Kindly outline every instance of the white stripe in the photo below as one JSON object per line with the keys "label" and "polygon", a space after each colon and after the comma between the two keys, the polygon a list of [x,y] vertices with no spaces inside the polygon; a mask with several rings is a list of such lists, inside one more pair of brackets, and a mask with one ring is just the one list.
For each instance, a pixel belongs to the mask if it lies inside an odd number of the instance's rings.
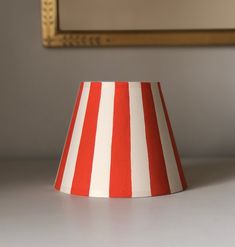
{"label": "white stripe", "polygon": [[87,104],[90,88],[90,84],[89,82],[85,82],[81,96],[80,103],[75,123],[70,146],[66,163],[64,172],[61,186],[60,190],[66,193],[70,193],[73,180],[77,157],[82,131],[85,116]]}
{"label": "white stripe", "polygon": [[95,146],[93,160],[91,179],[90,187],[89,196],[102,197],[109,197],[109,186],[110,174],[111,152],[113,122],[114,95],[115,86],[116,85],[112,82],[106,84],[102,83],[101,95],[99,109],[97,124],[97,129],[96,133]]}
{"label": "white stripe", "polygon": [[182,186],[175,157],[173,148],[168,128],[166,120],[162,103],[159,90],[156,83],[152,83],[151,86],[154,101],[155,109],[157,116],[158,124],[160,135],[161,143],[162,145],[165,162],[168,179],[171,192],[172,193],[182,190]]}
{"label": "white stripe", "polygon": [[131,140],[131,164],[132,186],[132,196],[135,197],[147,196],[151,196],[149,166],[146,137],[145,126],[142,97],[141,83],[137,83],[134,87],[129,85],[130,105],[130,118]]}

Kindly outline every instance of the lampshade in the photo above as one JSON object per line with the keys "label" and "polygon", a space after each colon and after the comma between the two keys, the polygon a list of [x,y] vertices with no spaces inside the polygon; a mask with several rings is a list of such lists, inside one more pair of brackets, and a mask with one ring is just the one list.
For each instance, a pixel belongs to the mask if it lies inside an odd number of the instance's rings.
{"label": "lampshade", "polygon": [[145,197],[169,194],[181,191],[186,188],[186,184],[180,160],[163,96],[160,85],[160,83],[151,82],[81,82],[74,109],[60,163],[55,183],[55,188],[62,192],[75,195],[97,197]]}

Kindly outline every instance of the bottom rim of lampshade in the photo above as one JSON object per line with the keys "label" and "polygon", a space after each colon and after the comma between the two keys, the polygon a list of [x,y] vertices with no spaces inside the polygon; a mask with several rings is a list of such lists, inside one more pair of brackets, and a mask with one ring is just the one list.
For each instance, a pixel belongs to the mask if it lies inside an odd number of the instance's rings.
{"label": "bottom rim of lampshade", "polygon": [[144,191],[134,192],[137,194],[130,196],[124,196],[126,195],[120,196],[112,196],[108,195],[102,191],[93,191],[92,195],[85,195],[68,192],[69,191],[68,187],[62,186],[64,187],[60,187],[60,189],[55,188],[56,191],[69,195],[80,197],[98,198],[141,198],[154,197],[165,196],[174,194],[182,192],[186,190],[186,188],[183,188],[179,190],[169,193],[161,193],[154,195],[149,195],[149,191]]}

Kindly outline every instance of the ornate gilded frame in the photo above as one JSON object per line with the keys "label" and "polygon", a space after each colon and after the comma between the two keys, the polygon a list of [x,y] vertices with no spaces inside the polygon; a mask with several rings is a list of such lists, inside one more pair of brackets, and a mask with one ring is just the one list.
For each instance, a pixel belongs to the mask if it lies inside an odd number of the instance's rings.
{"label": "ornate gilded frame", "polygon": [[171,45],[235,45],[235,30],[197,30],[157,31],[95,31],[67,32],[59,30],[58,25],[58,16],[57,0],[41,0],[42,26],[42,31],[43,45],[46,47],[85,47],[108,46],[147,46],[162,45],[164,46]]}

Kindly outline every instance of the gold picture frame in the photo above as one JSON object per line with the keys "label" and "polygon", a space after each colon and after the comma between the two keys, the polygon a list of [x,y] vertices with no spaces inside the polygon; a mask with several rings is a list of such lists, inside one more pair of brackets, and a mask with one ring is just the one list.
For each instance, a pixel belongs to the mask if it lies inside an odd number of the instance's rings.
{"label": "gold picture frame", "polygon": [[43,45],[46,47],[98,47],[102,46],[106,47],[113,46],[171,46],[194,45],[235,45],[235,29],[201,30],[164,30],[142,31],[61,31],[58,27],[58,7],[57,0],[41,0],[41,7],[42,33]]}

